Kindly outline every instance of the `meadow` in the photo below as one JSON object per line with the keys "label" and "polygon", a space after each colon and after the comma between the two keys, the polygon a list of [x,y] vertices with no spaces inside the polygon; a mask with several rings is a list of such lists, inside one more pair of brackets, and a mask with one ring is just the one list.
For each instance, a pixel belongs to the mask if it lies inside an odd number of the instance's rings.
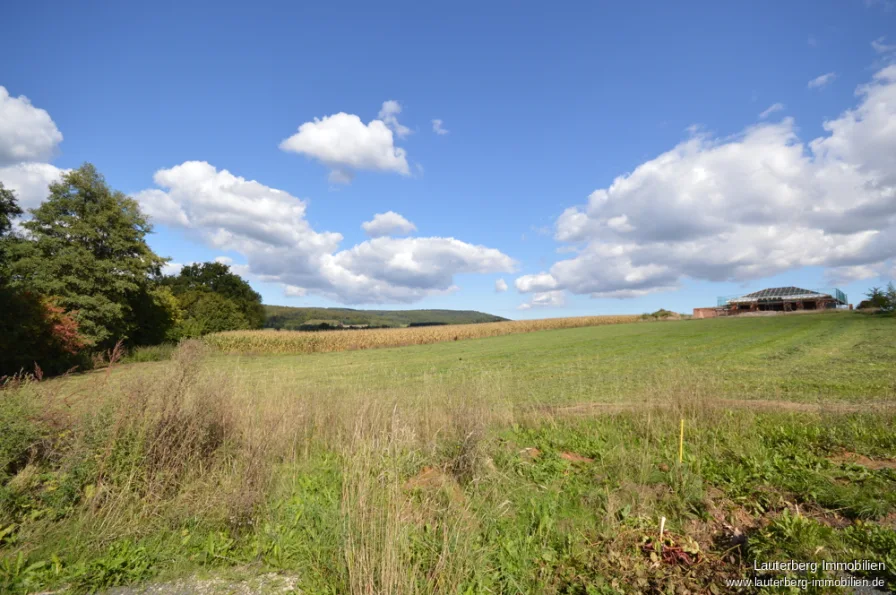
{"label": "meadow", "polygon": [[[896,319],[843,312],[796,316],[610,324],[467,338],[394,347],[389,339],[330,352],[289,339],[265,348],[254,337],[296,334],[271,331],[238,335],[229,351],[217,342],[183,342],[168,361],[112,365],[104,370],[55,380],[23,382],[0,391],[0,484],[0,592],[87,591],[149,583],[180,591],[230,592],[240,586],[267,592],[340,593],[534,593],[735,592],[725,580],[747,577],[755,562],[778,560],[877,561],[885,568],[853,572],[896,589]],[[379,330],[436,333],[449,327]],[[342,331],[334,335],[359,338],[364,331]]]}

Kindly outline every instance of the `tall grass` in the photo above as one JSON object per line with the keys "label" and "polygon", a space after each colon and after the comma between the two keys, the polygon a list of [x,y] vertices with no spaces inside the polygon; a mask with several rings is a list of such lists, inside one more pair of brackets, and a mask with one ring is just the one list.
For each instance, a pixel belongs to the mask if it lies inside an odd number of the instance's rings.
{"label": "tall grass", "polygon": [[[253,565],[294,573],[303,592],[352,593],[583,592],[606,576],[630,592],[646,591],[673,579],[692,591],[703,590],[733,568],[719,559],[692,569],[656,568],[639,550],[642,538],[654,534],[659,517],[666,515],[671,536],[700,540],[704,552],[713,547],[707,526],[733,522],[726,515],[757,499],[765,511],[779,512],[788,502],[822,495],[839,508],[864,494],[859,514],[886,514],[888,479],[855,472],[856,487],[842,485],[820,474],[827,460],[811,451],[843,445],[878,457],[896,454],[893,411],[852,419],[842,415],[807,418],[747,410],[729,411],[722,383],[674,360],[638,384],[608,382],[607,408],[558,407],[554,401],[523,400],[512,369],[497,368],[409,385],[398,383],[372,387],[367,376],[341,377],[338,382],[302,384],[285,375],[246,376],[235,366],[206,365],[207,345],[193,340],[179,345],[171,359],[116,376],[113,370],[84,378],[91,383],[31,382],[0,392],[0,421],[12,430],[0,435],[0,529],[13,528],[0,536],[0,588],[16,593],[68,586],[83,592],[145,579],[165,569]],[[677,464],[680,419],[685,419],[685,460]]]}
{"label": "tall grass", "polygon": [[639,316],[592,316],[473,324],[346,331],[329,331],[315,332],[266,330],[256,331],[230,331],[208,335],[203,339],[207,344],[226,353],[278,353],[283,354],[329,352],[436,343],[447,341],[487,337],[554,329],[573,328],[635,322]]}

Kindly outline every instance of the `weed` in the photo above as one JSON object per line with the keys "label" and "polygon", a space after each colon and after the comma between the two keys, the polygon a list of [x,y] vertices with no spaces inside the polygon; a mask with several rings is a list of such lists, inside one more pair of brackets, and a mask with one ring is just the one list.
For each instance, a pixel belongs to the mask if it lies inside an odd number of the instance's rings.
{"label": "weed", "polygon": [[122,359],[122,363],[134,363],[157,362],[170,360],[175,352],[177,346],[172,343],[165,343],[165,344],[146,346],[140,346],[130,349]]}

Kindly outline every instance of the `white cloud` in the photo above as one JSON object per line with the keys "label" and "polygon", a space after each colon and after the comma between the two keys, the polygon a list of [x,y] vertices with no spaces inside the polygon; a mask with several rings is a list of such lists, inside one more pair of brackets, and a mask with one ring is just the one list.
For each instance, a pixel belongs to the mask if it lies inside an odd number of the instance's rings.
{"label": "white cloud", "polygon": [[807,87],[811,89],[818,88],[822,88],[826,86],[832,82],[836,77],[836,73],[830,72],[821,75],[811,80],[807,83]]}
{"label": "white cloud", "polygon": [[384,122],[399,138],[403,138],[411,133],[411,129],[399,123],[397,117],[402,111],[402,106],[397,100],[388,100],[383,103],[377,117]]}
{"label": "white cloud", "polygon": [[28,162],[45,161],[50,159],[55,152],[57,145],[64,139],[47,111],[33,106],[26,96],[12,97],[4,86],[0,86],[0,166]]}
{"label": "white cloud", "polygon": [[445,135],[449,133],[449,131],[443,127],[444,123],[442,119],[432,119],[432,127],[434,132],[439,135]]}
{"label": "white cloud", "polygon": [[518,291],[523,293],[547,291],[557,287],[557,282],[555,278],[548,273],[543,272],[535,275],[525,275],[520,277],[515,280],[515,286]]}
{"label": "white cloud", "polygon": [[15,192],[20,206],[23,210],[37,207],[48,195],[48,188],[49,184],[59,180],[61,176],[70,170],[62,170],[48,163],[26,162],[0,168],[0,181],[8,188]]}
{"label": "white cloud", "polygon": [[521,304],[518,308],[522,310],[527,310],[536,307],[560,307],[566,304],[564,291],[559,290],[554,291],[538,292],[534,294],[529,302]]}
{"label": "white cloud", "polygon": [[764,119],[776,112],[780,111],[784,109],[784,105],[781,103],[775,103],[759,114],[759,119]]}
{"label": "white cloud", "polygon": [[313,230],[306,218],[306,203],[287,193],[215,168],[206,162],[186,162],[173,168],[159,170],[153,178],[160,189],[145,190],[134,195],[155,221],[184,228],[213,248],[241,253],[247,261],[245,273],[261,281],[280,283],[289,296],[321,295],[343,303],[410,303],[428,296],[455,291],[454,275],[468,273],[512,272],[516,265],[510,257],[493,248],[469,244],[453,238],[404,238],[378,237],[340,251],[341,234]]}
{"label": "white cloud", "polygon": [[508,291],[508,286],[506,282],[503,278],[500,278],[495,281],[495,291],[498,293],[502,293]]}
{"label": "white cloud", "polygon": [[156,189],[148,189],[135,193],[134,198],[140,203],[141,211],[157,224],[186,227],[190,226],[190,220],[181,205],[166,192]]}
{"label": "white cloud", "polygon": [[328,179],[331,184],[338,184],[347,185],[351,183],[354,177],[352,172],[350,170],[342,169],[332,169],[328,175]]}
{"label": "white cloud", "polygon": [[394,146],[393,132],[383,120],[374,120],[365,125],[357,115],[341,112],[336,114],[302,124],[296,133],[280,143],[281,150],[303,154],[320,161],[332,169],[330,181],[336,183],[346,183],[351,180],[351,171],[356,170],[368,170],[394,172],[403,175],[410,175],[405,149]]}
{"label": "white cloud", "polygon": [[838,267],[827,270],[825,277],[828,283],[835,285],[845,284],[866,279],[877,277],[885,277],[887,274],[887,267],[882,263],[875,265],[861,265]]}
{"label": "white cloud", "polygon": [[220,249],[240,251],[256,251],[277,247],[295,247],[304,255],[319,254],[333,251],[342,239],[340,234],[314,232],[305,218],[306,203],[285,192],[236,176],[225,170],[219,171],[207,162],[189,161],[172,168],[159,170],[154,177],[155,184],[166,190],[151,189],[138,192],[134,196],[154,222],[194,230],[209,244]]}
{"label": "white cloud", "polygon": [[168,276],[172,276],[177,275],[182,271],[183,267],[194,263],[188,263],[166,262],[162,267],[161,271],[163,275]]}
{"label": "white cloud", "polygon": [[753,126],[735,137],[713,138],[702,132],[613,181],[610,186],[593,191],[586,205],[565,209],[556,222],[555,239],[580,248],[570,258],[556,262],[547,272],[519,277],[515,286],[524,293],[562,290],[599,297],[629,297],[676,288],[684,278],[714,281],[742,281],[771,276],[805,266],[822,266],[841,278],[854,278],[874,270],[890,270],[896,258],[896,134],[896,64],[876,72],[871,83],[858,88],[858,106],[823,124],[826,134],[805,144],[799,140],[792,118]]}
{"label": "white cloud", "polygon": [[411,222],[399,214],[389,210],[387,213],[375,214],[372,220],[362,223],[361,228],[371,237],[378,237],[390,235],[406,235],[416,231],[416,226]]}
{"label": "white cloud", "polygon": [[47,111],[33,106],[26,96],[11,97],[5,87],[0,86],[0,182],[15,192],[20,206],[24,209],[37,207],[48,196],[48,184],[57,181],[66,171],[44,162],[52,157],[63,137]]}
{"label": "white cloud", "polygon": [[885,37],[882,36],[875,40],[870,43],[872,47],[878,54],[883,54],[896,51],[896,44],[888,44],[884,43]]}

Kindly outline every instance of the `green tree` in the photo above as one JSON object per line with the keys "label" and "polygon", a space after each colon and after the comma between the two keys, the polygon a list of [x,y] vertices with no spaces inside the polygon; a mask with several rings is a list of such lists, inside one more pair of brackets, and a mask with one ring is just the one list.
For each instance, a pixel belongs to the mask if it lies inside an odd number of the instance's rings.
{"label": "green tree", "polygon": [[35,372],[37,367],[47,374],[57,374],[77,365],[86,363],[87,359],[82,350],[86,344],[79,331],[77,322],[52,300],[29,292],[0,288],[0,299],[3,315],[0,319],[0,377],[24,371],[29,373]]}
{"label": "green tree", "polygon": [[4,236],[8,234],[11,229],[13,219],[18,216],[24,214],[19,206],[14,192],[10,189],[5,188],[2,182],[0,182],[0,236]]}
{"label": "green tree", "polygon": [[91,343],[106,348],[121,338],[128,338],[137,328],[132,304],[146,289],[151,275],[158,275],[165,261],[150,249],[144,238],[152,229],[135,201],[122,193],[111,189],[93,165],[86,164],[64,175],[60,181],[50,185],[49,197],[38,207],[29,211],[33,217],[22,225],[30,234],[30,241],[22,242],[24,248],[11,265],[11,284],[53,298],[55,303],[74,316],[80,330]]}
{"label": "green tree", "polygon": [[180,338],[179,329],[183,322],[184,313],[178,301],[169,288],[161,285],[153,285],[138,293],[132,304],[134,315],[135,329],[132,335],[132,342],[137,345],[152,345],[164,342],[176,341]]}
{"label": "green tree", "polygon": [[230,271],[230,267],[224,263],[214,262],[208,262],[184,266],[178,275],[165,277],[161,283],[171,288],[175,295],[180,296],[190,292],[203,291],[215,293],[233,302],[245,321],[245,328],[262,328],[265,321],[265,313],[260,294],[254,291],[248,283],[239,276]]}
{"label": "green tree", "polygon": [[12,232],[12,220],[23,213],[17,202],[15,193],[0,183],[0,314],[0,376],[14,374],[20,371],[33,372],[36,364],[46,373],[62,372],[80,361],[79,352],[84,346],[84,339],[78,331],[77,322],[60,306],[52,300],[21,288],[13,287],[10,281],[9,263],[20,254],[27,242]]}
{"label": "green tree", "polygon": [[888,299],[885,291],[878,287],[873,287],[866,293],[867,301],[870,307],[883,309],[887,307]]}
{"label": "green tree", "polygon": [[885,311],[890,312],[896,311],[896,286],[892,281],[888,283],[886,293],[887,303],[885,307]]}
{"label": "green tree", "polygon": [[0,285],[2,285],[8,280],[9,272],[6,268],[15,243],[20,240],[11,232],[12,228],[12,220],[23,213],[19,206],[14,192],[10,189],[5,188],[1,181],[0,183]]}
{"label": "green tree", "polygon": [[198,337],[209,333],[250,328],[248,322],[238,306],[234,301],[220,294],[202,290],[191,290],[178,296],[178,300],[183,311],[183,319],[178,328],[178,334],[182,337]]}

